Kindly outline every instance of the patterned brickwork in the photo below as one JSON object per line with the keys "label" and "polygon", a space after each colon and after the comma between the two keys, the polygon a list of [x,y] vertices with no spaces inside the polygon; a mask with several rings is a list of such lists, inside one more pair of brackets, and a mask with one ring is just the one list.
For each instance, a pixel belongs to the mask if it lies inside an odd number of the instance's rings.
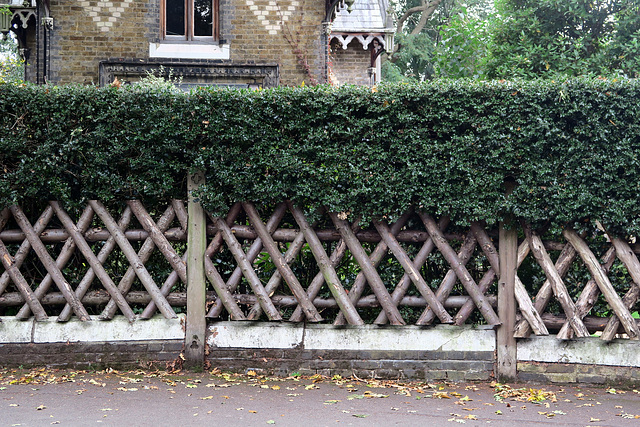
{"label": "patterned brickwork", "polygon": [[[55,84],[76,83],[89,84],[98,82],[98,65],[100,61],[117,59],[139,61],[149,61],[149,44],[160,40],[160,0],[141,1],[137,0],[101,1],[89,0],[51,0],[51,16],[55,19],[54,30],[50,33],[49,80]],[[324,2],[316,0],[220,0],[220,39],[230,46],[230,59],[210,61],[237,64],[276,64],[280,66],[281,85],[299,85],[304,81],[308,84],[314,79],[322,82],[324,66],[324,54],[321,22],[324,16]]]}

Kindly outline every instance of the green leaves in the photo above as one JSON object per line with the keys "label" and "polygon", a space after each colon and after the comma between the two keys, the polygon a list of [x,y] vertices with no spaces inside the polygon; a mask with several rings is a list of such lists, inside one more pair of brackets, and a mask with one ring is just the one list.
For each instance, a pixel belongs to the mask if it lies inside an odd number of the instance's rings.
{"label": "green leaves", "polygon": [[[421,84],[380,85],[376,91],[361,87],[282,88],[258,91],[202,89],[186,94],[142,88],[30,87],[0,86],[0,205],[5,206],[31,199],[53,199],[79,204],[88,197],[110,202],[136,197],[156,202],[171,197],[184,198],[186,171],[206,170],[206,182],[198,195],[207,209],[221,215],[235,202],[248,200],[264,205],[290,198],[311,212],[318,207],[369,217],[396,217],[413,205],[435,214],[447,214],[464,223],[480,219],[492,223],[511,213],[533,223],[551,220],[561,224],[598,218],[605,224],[617,224],[631,234],[640,231],[640,206],[636,203],[640,176],[640,83],[633,80],[578,79],[565,81],[475,82],[471,80],[439,81]],[[506,177],[513,177],[518,184],[512,196],[505,199],[503,184]]]}

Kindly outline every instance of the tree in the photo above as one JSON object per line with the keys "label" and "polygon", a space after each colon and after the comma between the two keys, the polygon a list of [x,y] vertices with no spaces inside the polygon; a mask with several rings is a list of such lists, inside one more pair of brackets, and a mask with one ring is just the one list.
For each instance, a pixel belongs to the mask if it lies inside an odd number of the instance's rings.
{"label": "tree", "polygon": [[[395,7],[398,15],[396,26],[396,44],[383,67],[383,79],[392,81],[407,80],[423,80],[435,77],[444,77],[440,73],[450,74],[454,69],[448,69],[445,57],[455,56],[455,51],[464,52],[468,59],[477,52],[468,42],[467,38],[481,33],[470,27],[463,29],[466,17],[472,17],[476,23],[482,24],[488,13],[492,10],[493,0],[399,0]],[[450,41],[443,50],[443,40],[458,32]],[[443,27],[458,26],[447,34],[443,34]],[[469,77],[468,73],[456,74],[447,77]],[[461,43],[466,45],[460,49]]]}
{"label": "tree", "polygon": [[17,41],[10,31],[7,35],[0,34],[0,84],[12,82],[22,82],[24,79],[24,61],[19,57]]}
{"label": "tree", "polygon": [[588,75],[638,77],[640,72],[640,0],[496,0],[497,15],[489,49],[490,57],[487,63],[487,76],[495,78],[523,78]]}

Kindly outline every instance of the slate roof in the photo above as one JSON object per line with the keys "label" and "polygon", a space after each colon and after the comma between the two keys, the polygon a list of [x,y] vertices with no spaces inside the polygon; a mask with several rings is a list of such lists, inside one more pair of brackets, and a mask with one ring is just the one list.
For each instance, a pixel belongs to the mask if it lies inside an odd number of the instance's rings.
{"label": "slate roof", "polygon": [[391,21],[387,26],[387,11],[389,8],[388,0],[355,0],[350,14],[345,8],[338,11],[332,25],[332,33],[376,33],[393,32],[393,26]]}

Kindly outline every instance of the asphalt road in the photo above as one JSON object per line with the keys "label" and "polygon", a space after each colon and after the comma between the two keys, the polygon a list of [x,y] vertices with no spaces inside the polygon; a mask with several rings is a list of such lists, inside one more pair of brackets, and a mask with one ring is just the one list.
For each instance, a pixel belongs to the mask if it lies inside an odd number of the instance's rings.
{"label": "asphalt road", "polygon": [[513,384],[506,386],[484,383],[412,383],[334,378],[302,377],[283,379],[262,377],[258,375],[234,375],[215,373],[161,372],[137,371],[121,372],[115,371],[87,372],[47,369],[23,371],[0,369],[0,426],[83,426],[92,425],[115,426],[306,426],[364,426],[379,425],[428,426],[479,425],[506,426],[554,425],[577,426],[640,426],[640,391]]}

